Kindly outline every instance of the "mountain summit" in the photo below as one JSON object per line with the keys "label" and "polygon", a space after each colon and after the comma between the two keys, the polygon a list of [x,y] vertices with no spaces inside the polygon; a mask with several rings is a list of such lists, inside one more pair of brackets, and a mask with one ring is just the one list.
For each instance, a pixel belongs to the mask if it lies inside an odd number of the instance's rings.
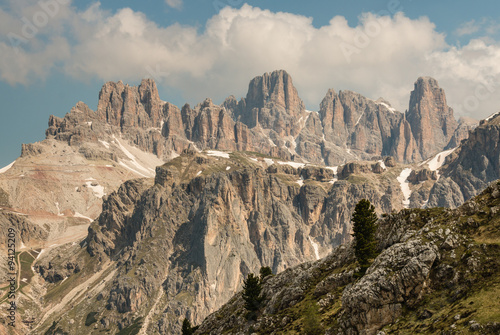
{"label": "mountain summit", "polygon": [[445,93],[443,89],[438,86],[438,82],[434,79],[430,77],[421,77],[414,83],[414,89],[411,93],[408,111],[405,116],[411,127],[412,133],[420,152],[422,159],[426,159],[431,155],[443,150],[448,145],[458,126],[458,124],[453,114],[453,109],[447,105]]}

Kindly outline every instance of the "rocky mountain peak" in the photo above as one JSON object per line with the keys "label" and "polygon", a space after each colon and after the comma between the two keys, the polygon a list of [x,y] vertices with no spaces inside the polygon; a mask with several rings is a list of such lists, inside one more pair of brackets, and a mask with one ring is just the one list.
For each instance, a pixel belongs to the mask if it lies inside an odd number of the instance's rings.
{"label": "rocky mountain peak", "polygon": [[139,85],[138,90],[140,101],[144,107],[147,113],[153,120],[153,124],[158,124],[160,120],[161,116],[161,112],[163,103],[159,96],[158,90],[155,81],[152,79],[143,79]]}
{"label": "rocky mountain peak", "polygon": [[208,108],[214,106],[214,105],[211,99],[210,98],[206,98],[200,106],[202,108]]}
{"label": "rocky mountain peak", "polygon": [[285,70],[279,70],[256,77],[250,81],[247,95],[241,107],[236,111],[235,116],[240,118],[241,121],[251,128],[259,125],[265,129],[273,129],[281,136],[296,136],[300,130],[299,120],[301,116],[304,116],[305,106],[293,84],[291,76]]}
{"label": "rocky mountain peak", "polygon": [[453,114],[453,110],[447,105],[445,93],[443,89],[439,87],[437,80],[430,77],[420,77],[414,84],[414,89],[411,93],[409,107],[406,118],[410,125],[413,136],[419,147],[422,158],[426,158],[433,154],[438,152],[447,146],[458,126],[458,124]]}
{"label": "rocky mountain peak", "polygon": [[302,101],[299,97],[296,89],[293,84],[291,76],[285,70],[278,70],[271,73],[266,73],[262,76],[258,76],[251,80],[246,98],[247,104],[250,108],[274,107],[287,110],[294,112],[298,112],[305,108]]}
{"label": "rocky mountain peak", "polygon": [[144,79],[138,87],[125,85],[121,81],[117,82],[108,82],[104,84],[99,94],[99,98],[97,110],[100,120],[108,123],[113,126],[126,127],[140,127],[144,128],[151,127],[160,127],[164,102],[160,99],[156,85],[153,79]]}

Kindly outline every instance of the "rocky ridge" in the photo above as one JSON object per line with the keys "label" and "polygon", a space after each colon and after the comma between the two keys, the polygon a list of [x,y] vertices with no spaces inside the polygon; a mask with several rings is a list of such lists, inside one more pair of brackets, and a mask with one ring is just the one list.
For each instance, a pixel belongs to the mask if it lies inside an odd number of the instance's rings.
{"label": "rocky ridge", "polygon": [[[464,122],[458,124],[453,115],[453,110],[447,106],[444,92],[433,78],[423,77],[418,79],[410,100],[409,111],[404,114],[397,111],[384,99],[374,101],[354,92],[329,90],[321,103],[318,112],[307,111],[301,100],[289,74],[281,70],[256,77],[250,82],[247,95],[238,102],[234,96],[229,97],[220,105],[215,105],[209,98],[192,108],[187,104],[180,108],[160,100],[154,80],[145,80],[137,87],[111,82],[106,83],[100,91],[97,112],[92,112],[85,103],[80,103],[63,118],[51,116],[46,136],[75,145],[87,142],[98,144],[100,139],[119,134],[130,143],[165,160],[172,158],[188,148],[203,150],[254,151],[279,158],[334,166],[349,161],[361,159],[369,160],[381,156],[393,156],[398,162],[415,162],[424,160],[467,137],[467,128]],[[434,141],[423,141],[430,137]]]}
{"label": "rocky ridge", "polygon": [[497,113],[489,119],[481,121],[480,125],[470,132],[468,140],[462,142],[461,146],[446,158],[446,162],[440,172],[441,177],[431,190],[428,206],[457,207],[465,201],[476,195],[492,181],[500,178],[500,165],[499,167],[500,151],[497,144],[500,142],[500,118]]}

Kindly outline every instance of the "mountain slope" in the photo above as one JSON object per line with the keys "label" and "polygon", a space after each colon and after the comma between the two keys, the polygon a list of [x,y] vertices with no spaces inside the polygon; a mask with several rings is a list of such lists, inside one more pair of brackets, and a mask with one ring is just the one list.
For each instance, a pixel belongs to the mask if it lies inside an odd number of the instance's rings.
{"label": "mountain slope", "polygon": [[498,210],[500,203],[500,182],[494,182],[482,193],[455,210],[434,208],[425,210],[418,209],[402,211],[388,215],[379,220],[378,237],[380,253],[362,278],[357,280],[354,275],[357,266],[351,245],[342,246],[320,261],[305,263],[263,280],[264,301],[255,321],[248,321],[240,292],[219,310],[206,318],[195,334],[232,334],[254,332],[261,334],[302,334],[307,326],[312,324],[329,334],[378,334],[381,330],[386,334],[418,333],[433,334],[443,331],[454,333],[478,332],[484,334],[497,334],[500,329],[500,305],[498,299],[493,299],[500,291],[500,218]]}
{"label": "mountain slope", "polygon": [[[123,328],[141,326],[149,334],[177,333],[183,317],[188,316],[198,323],[209,313],[217,309],[239,290],[246,275],[268,264],[276,273],[308,260],[314,260],[331,251],[333,247],[350,240],[350,214],[358,197],[367,197],[375,203],[379,212],[402,207],[402,195],[395,179],[386,178],[402,168],[394,166],[379,174],[366,170],[363,175],[375,179],[364,184],[354,178],[353,172],[340,172],[345,177],[353,180],[335,181],[333,170],[309,165],[293,168],[294,163],[248,153],[211,151],[202,153],[187,152],[157,169],[154,184],[148,179],[128,181],[104,200],[102,215],[91,225],[86,241],[72,247],[71,252],[88,261],[79,262],[77,258],[69,259],[81,268],[95,268],[105,271],[86,285],[92,287],[110,275],[103,287],[85,300],[74,300],[68,313],[82,316],[72,324],[57,310],[45,318],[37,331],[43,333],[55,320],[61,329],[73,334],[86,333],[93,329],[86,327],[82,329],[83,317],[93,312],[100,322],[94,330],[114,333]],[[37,271],[47,280],[58,278],[51,286],[55,291],[62,281],[88,282],[90,275],[67,272],[67,260],[46,256],[37,263]],[[45,307],[50,308],[56,300]]]}

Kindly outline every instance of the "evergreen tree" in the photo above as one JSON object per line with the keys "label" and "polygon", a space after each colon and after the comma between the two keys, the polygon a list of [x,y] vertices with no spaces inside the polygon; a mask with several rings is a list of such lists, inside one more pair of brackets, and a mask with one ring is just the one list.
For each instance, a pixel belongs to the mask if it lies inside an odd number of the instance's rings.
{"label": "evergreen tree", "polygon": [[262,289],[260,279],[251,272],[244,281],[243,290],[243,298],[245,302],[245,307],[249,312],[256,311],[259,309],[262,298],[259,297],[261,293]]}
{"label": "evergreen tree", "polygon": [[376,243],[375,234],[377,227],[376,223],[378,219],[373,205],[367,199],[361,199],[356,206],[352,217],[353,227],[353,231],[355,255],[361,268],[360,275],[363,275],[366,271],[370,264],[370,260],[376,256]]}
{"label": "evergreen tree", "polygon": [[260,278],[261,282],[262,282],[264,278],[268,276],[273,275],[272,271],[270,267],[266,266],[267,267],[261,267],[260,272]]}
{"label": "evergreen tree", "polygon": [[182,335],[192,335],[194,332],[191,326],[191,325],[190,321],[186,318],[185,318],[182,325]]}

